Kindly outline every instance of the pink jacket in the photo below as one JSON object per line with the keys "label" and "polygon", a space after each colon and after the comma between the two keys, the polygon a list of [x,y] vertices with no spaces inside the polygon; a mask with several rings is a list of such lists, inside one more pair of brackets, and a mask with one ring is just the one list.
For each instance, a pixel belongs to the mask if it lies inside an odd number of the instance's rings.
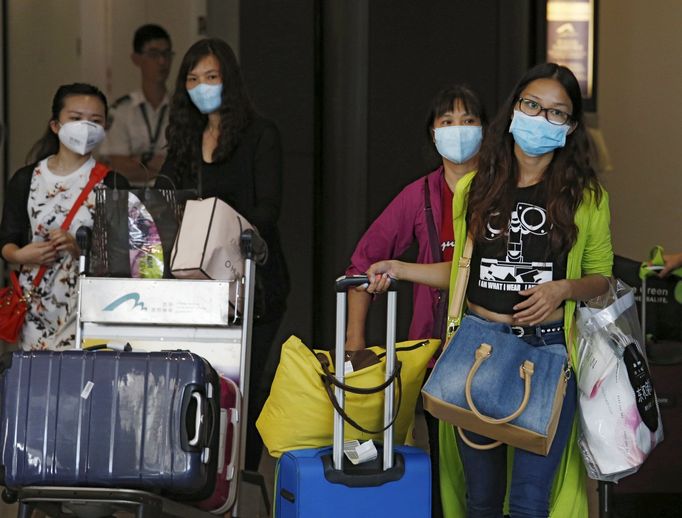
{"label": "pink jacket", "polygon": [[[346,275],[364,274],[371,264],[381,260],[397,258],[403,254],[416,239],[418,246],[417,263],[437,263],[441,258],[434,260],[429,243],[429,236],[425,212],[424,193],[424,176],[405,187],[390,203],[376,220],[371,224],[358,243],[351,258],[351,263],[346,271]],[[413,298],[413,312],[408,339],[430,338],[433,334],[434,315],[440,291],[415,283]],[[440,234],[442,188],[445,183],[442,166],[428,175],[432,213],[438,234]]]}

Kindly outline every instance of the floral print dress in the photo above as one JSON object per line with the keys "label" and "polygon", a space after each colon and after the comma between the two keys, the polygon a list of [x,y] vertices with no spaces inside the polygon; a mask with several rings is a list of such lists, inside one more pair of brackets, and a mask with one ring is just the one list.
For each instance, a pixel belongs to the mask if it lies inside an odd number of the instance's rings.
{"label": "floral print dress", "polygon": [[[58,349],[74,347],[75,343],[78,270],[78,259],[67,252],[61,252],[54,263],[48,267],[40,284],[34,292],[19,341],[20,346],[25,350]],[[90,173],[96,162],[91,158],[77,170],[65,176],[54,175],[47,167],[47,159],[42,160],[36,167],[32,176],[27,207],[31,228],[32,242],[48,240],[50,230],[59,228],[88,181]],[[95,196],[92,192],[79,209],[68,230],[69,234],[75,235],[78,228],[83,225],[92,227],[95,202]],[[19,281],[25,293],[33,290],[33,281],[40,267],[35,265],[21,265]]]}

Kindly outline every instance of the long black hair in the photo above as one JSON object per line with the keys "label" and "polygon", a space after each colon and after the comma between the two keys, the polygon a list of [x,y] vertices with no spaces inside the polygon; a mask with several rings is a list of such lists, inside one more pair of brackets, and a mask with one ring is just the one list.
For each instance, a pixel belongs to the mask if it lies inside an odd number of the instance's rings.
{"label": "long black hair", "polygon": [[103,92],[98,88],[90,84],[82,83],[74,83],[70,84],[62,85],[57,89],[52,101],[51,117],[48,122],[47,128],[44,134],[31,148],[27,155],[26,160],[27,165],[41,160],[58,152],[59,148],[59,141],[58,136],[51,130],[50,123],[53,121],[58,121],[60,113],[64,107],[66,98],[70,96],[79,95],[84,95],[98,97],[103,104],[105,111],[105,120],[107,119],[108,111],[108,106],[107,99]]}
{"label": "long black hair", "polygon": [[244,131],[253,119],[255,112],[247,92],[237,60],[230,46],[221,39],[211,38],[201,40],[192,45],[184,56],[178,72],[175,88],[170,107],[169,124],[166,131],[168,146],[168,160],[176,164],[177,171],[181,171],[186,179],[188,174],[195,179],[201,163],[201,150],[202,134],[207,124],[208,116],[200,112],[192,102],[185,86],[188,73],[197,66],[200,60],[212,54],[219,61],[223,85],[221,105],[219,111],[221,117],[219,141],[211,159],[215,162],[225,160],[237,146]]}
{"label": "long black hair", "polygon": [[491,124],[486,134],[479,157],[479,168],[469,191],[467,215],[471,232],[475,239],[482,239],[485,234],[487,222],[495,215],[501,215],[496,227],[507,228],[518,181],[518,169],[514,152],[514,140],[509,131],[510,120],[522,92],[528,84],[538,79],[550,78],[559,81],[571,100],[573,108],[571,116],[573,131],[567,136],[565,146],[555,150],[552,160],[543,176],[543,187],[547,196],[548,221],[553,227],[550,237],[551,249],[558,253],[567,251],[575,241],[578,232],[574,220],[575,213],[587,189],[594,193],[595,199],[599,202],[601,193],[594,166],[593,150],[584,124],[581,91],[575,75],[566,67],[553,63],[544,63],[531,68],[519,81]]}

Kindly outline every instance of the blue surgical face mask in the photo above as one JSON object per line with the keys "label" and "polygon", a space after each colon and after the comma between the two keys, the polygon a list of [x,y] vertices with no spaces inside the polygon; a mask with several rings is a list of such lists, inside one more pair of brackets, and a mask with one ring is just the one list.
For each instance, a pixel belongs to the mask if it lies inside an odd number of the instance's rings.
{"label": "blue surgical face mask", "polygon": [[453,126],[434,128],[434,137],[436,147],[441,156],[454,163],[461,164],[466,162],[476,155],[480,148],[483,134],[481,126]]}
{"label": "blue surgical face mask", "polygon": [[518,110],[514,110],[509,132],[512,133],[514,140],[525,154],[532,157],[541,156],[565,145],[567,135],[570,128],[568,124],[558,125],[552,124],[543,115],[531,116],[526,114]]}
{"label": "blue surgical face mask", "polygon": [[222,83],[216,84],[211,84],[201,83],[187,91],[192,101],[199,111],[204,114],[215,112],[220,107],[222,99]]}

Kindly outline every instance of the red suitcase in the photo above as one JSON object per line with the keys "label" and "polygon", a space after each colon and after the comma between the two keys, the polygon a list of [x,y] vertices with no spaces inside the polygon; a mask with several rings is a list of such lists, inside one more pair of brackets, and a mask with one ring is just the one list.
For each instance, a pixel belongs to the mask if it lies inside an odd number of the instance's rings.
{"label": "red suitcase", "polygon": [[239,436],[241,413],[241,396],[239,388],[235,382],[228,378],[221,376],[220,381],[220,425],[217,475],[214,493],[208,498],[196,504],[201,509],[216,514],[222,514],[231,509],[235,502],[237,494],[237,483],[239,460]]}

